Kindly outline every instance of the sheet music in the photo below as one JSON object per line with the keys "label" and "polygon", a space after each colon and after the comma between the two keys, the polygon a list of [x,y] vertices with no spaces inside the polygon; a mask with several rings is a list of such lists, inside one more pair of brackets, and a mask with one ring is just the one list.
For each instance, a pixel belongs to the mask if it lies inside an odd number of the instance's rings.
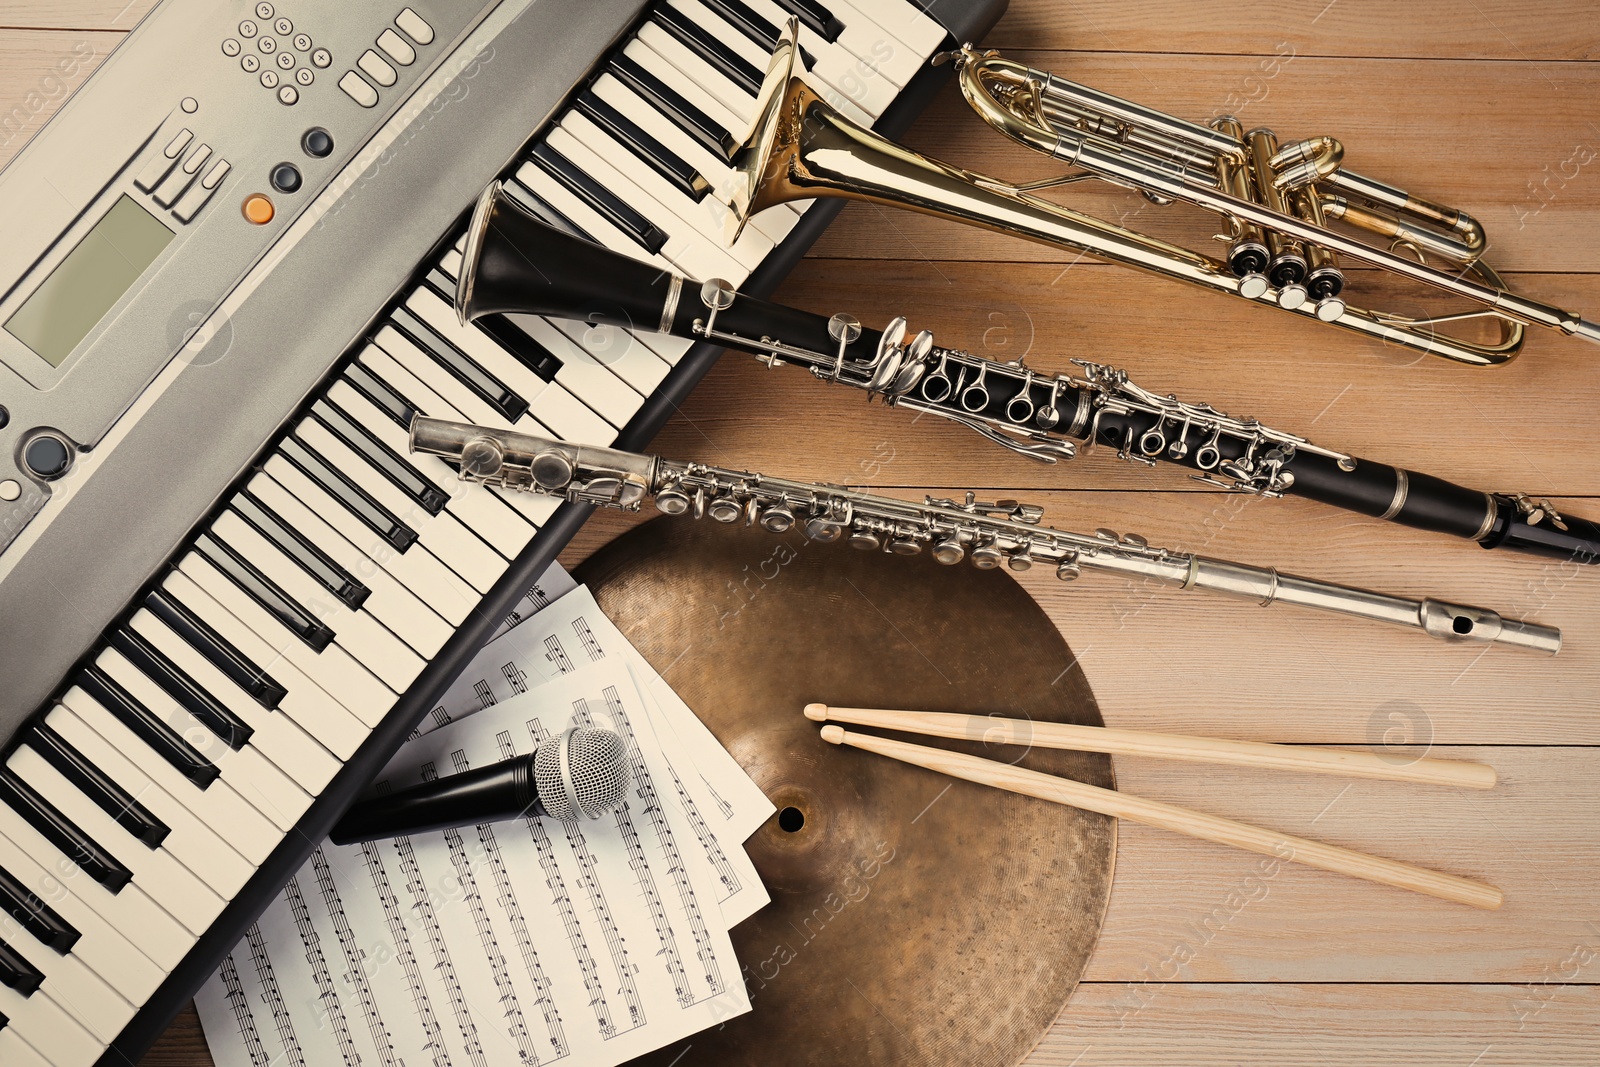
{"label": "sheet music", "polygon": [[528,819],[343,848],[324,843],[196,998],[217,1067],[267,1067],[282,1064],[418,1066],[568,1063],[609,1067],[749,1010],[748,997],[718,903],[721,873],[704,857],[700,826],[690,816],[673,760],[687,758],[677,737],[658,733],[647,701],[628,672],[602,659],[409,742],[385,770],[376,789],[398,789],[533,750],[539,740],[577,723],[612,728],[624,738],[631,784],[624,806],[598,821]]}
{"label": "sheet music", "polygon": [[526,620],[577,587],[576,582],[559,562],[552,562],[523,596],[491,636],[492,641]]}

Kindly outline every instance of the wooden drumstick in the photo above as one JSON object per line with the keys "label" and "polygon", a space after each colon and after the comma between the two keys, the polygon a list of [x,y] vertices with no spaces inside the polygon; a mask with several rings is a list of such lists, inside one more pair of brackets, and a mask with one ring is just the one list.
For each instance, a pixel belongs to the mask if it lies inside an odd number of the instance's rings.
{"label": "wooden drumstick", "polygon": [[1155,827],[1488,910],[1498,909],[1503,901],[1501,890],[1483,883],[1139,797],[972,756],[877,736],[850,732],[835,724],[822,727],[821,738],[830,743],[855,747],[972,782]]}
{"label": "wooden drumstick", "polygon": [[1407,763],[1393,762],[1378,753],[1209,738],[1102,727],[963,714],[832,707],[817,702],[804,707],[805,716],[817,722],[835,721],[924,735],[1005,744],[1155,757],[1168,759],[1484,789],[1491,788],[1498,781],[1494,768],[1482,763],[1426,758]]}

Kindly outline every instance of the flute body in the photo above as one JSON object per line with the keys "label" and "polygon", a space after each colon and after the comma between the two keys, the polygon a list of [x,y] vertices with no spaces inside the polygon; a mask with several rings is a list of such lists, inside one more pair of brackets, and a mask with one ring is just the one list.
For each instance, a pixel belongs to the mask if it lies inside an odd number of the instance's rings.
{"label": "flute body", "polygon": [[964,501],[928,497],[919,503],[855,491],[841,486],[797,481],[419,416],[411,422],[411,451],[438,456],[456,465],[463,480],[633,511],[650,497],[665,514],[706,516],[723,523],[757,524],[777,534],[798,526],[808,538],[822,542],[845,541],[857,548],[911,556],[927,551],[941,564],[956,564],[967,558],[978,568],[1049,566],[1063,581],[1077,578],[1084,569],[1102,570],[1269,603],[1282,602],[1414,628],[1447,642],[1493,643],[1552,654],[1560,649],[1558,629],[1505,618],[1493,611],[1430,599],[1414,600],[1154,546],[1140,536],[1101,529],[1087,535],[1041,526],[1043,508],[1010,500],[980,502],[969,492]]}

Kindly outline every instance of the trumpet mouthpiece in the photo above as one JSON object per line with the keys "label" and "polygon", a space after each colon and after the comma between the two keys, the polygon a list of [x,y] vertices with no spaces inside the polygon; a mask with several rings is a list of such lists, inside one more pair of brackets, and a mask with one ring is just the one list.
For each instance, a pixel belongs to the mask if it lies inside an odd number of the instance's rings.
{"label": "trumpet mouthpiece", "polygon": [[1600,324],[1579,318],[1576,327],[1573,331],[1573,335],[1594,343],[1600,343]]}
{"label": "trumpet mouthpiece", "polygon": [[826,722],[828,715],[828,709],[827,705],[820,703],[810,703],[805,706],[803,714],[810,720],[820,722]]}

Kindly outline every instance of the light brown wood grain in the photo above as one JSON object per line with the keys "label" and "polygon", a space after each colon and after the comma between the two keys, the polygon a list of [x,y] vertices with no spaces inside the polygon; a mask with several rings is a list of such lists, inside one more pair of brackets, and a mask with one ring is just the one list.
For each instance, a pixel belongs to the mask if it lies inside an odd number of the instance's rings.
{"label": "light brown wood grain", "polygon": [[155,0],[8,0],[0,9],[0,28],[69,29],[106,30],[125,32],[133,27],[155,4]]}
{"label": "light brown wood grain", "polygon": [[7,164],[73,91],[77,89],[121,39],[122,34],[82,30],[40,31],[21,31],[0,28],[0,166]]}

